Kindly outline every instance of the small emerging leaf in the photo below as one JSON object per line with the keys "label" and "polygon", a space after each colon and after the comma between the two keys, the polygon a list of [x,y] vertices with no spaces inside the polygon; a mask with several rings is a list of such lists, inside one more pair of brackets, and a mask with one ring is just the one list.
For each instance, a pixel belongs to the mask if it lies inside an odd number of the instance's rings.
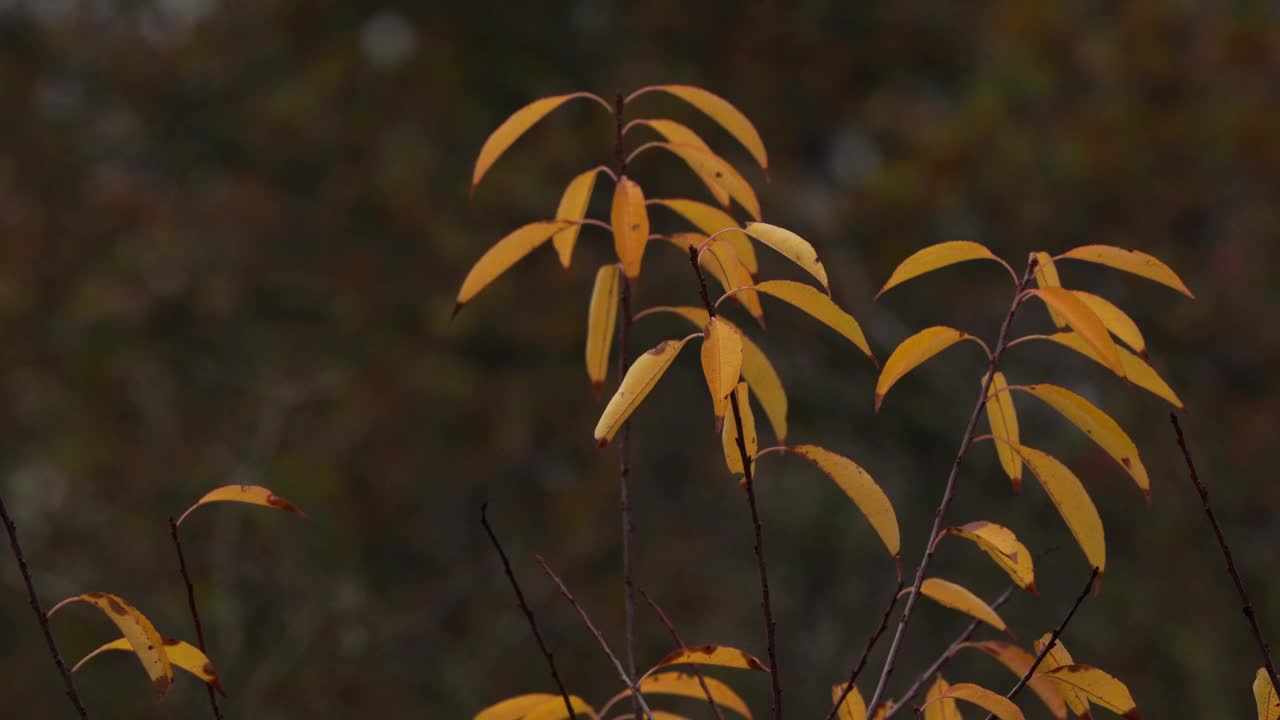
{"label": "small emerging leaf", "polygon": [[671,653],[656,664],[646,675],[648,675],[661,668],[679,664],[697,664],[768,672],[767,668],[755,657],[739,649],[721,645],[706,645],[702,646],[682,648]]}
{"label": "small emerging leaf", "polygon": [[1086,261],[1100,264],[1141,276],[1172,288],[1193,299],[1194,296],[1174,271],[1159,260],[1142,252],[1104,245],[1088,245],[1075,248],[1061,255],[1058,259],[1070,259]]}
{"label": "small emerging leaf", "polygon": [[1086,399],[1064,388],[1049,384],[1034,384],[1020,388],[1048,404],[1092,439],[1120,464],[1133,478],[1138,486],[1149,499],[1150,481],[1146,470],[1140,459],[1136,446],[1130,438],[1114,420]]}
{"label": "small emerging leaf", "polygon": [[539,99],[532,102],[513,113],[488,137],[479,154],[473,171],[472,193],[483,176],[503,152],[507,150],[522,134],[544,117],[567,101],[575,98],[590,97],[588,93],[579,92]]}
{"label": "small emerging leaf", "polygon": [[[655,694],[666,694],[701,699],[705,699],[706,693],[694,674],[671,672],[651,675],[642,679],[637,687],[642,695]],[[708,691],[717,704],[740,714],[750,720],[752,715],[744,700],[726,684],[712,677],[703,676]]]}
{"label": "small emerging leaf", "polygon": [[1084,552],[1090,564],[1101,572],[1105,569],[1106,552],[1103,525],[1092,500],[1077,477],[1060,461],[1044,452],[1027,446],[1016,446],[1017,450],[1046,491]]}
{"label": "small emerging leaf", "polygon": [[607,375],[611,346],[618,314],[619,292],[620,284],[623,280],[620,268],[615,263],[601,267],[597,272],[589,304],[587,334],[585,353],[587,373],[598,398]]}
{"label": "small emerging leaf", "polygon": [[847,338],[875,362],[875,358],[870,349],[860,327],[855,319],[834,303],[832,299],[811,286],[792,281],[782,280],[773,280],[756,284],[755,289],[788,303],[810,315]]}
{"label": "small emerging leaf", "polygon": [[181,515],[175,523],[179,525],[197,508],[214,502],[235,502],[268,507],[298,515],[306,519],[310,518],[289,500],[276,494],[266,487],[251,485],[228,485],[213,490],[207,493]]}
{"label": "small emerging leaf", "polygon": [[[1124,372],[1124,377],[1131,383],[1149,391],[1179,408],[1183,407],[1182,401],[1151,366],[1122,347],[1116,347]],[[1047,339],[1077,352],[1103,365],[1107,364],[1091,345],[1074,332],[1064,332],[1047,336]]]}
{"label": "small emerging leaf", "polygon": [[[837,720],[866,720],[866,712],[865,701],[856,687],[851,688],[837,709]],[[833,704],[840,699],[846,685],[842,683],[832,686],[832,700]]]}
{"label": "small emerging leaf", "polygon": [[1031,554],[1009,529],[997,524],[984,521],[976,521],[962,526],[946,528],[939,537],[953,535],[967,539],[978,545],[1002,569],[1021,587],[1034,594],[1038,594],[1034,579],[1034,570]]}
{"label": "small emerging leaf", "polygon": [[1053,308],[1094,350],[1103,363],[1121,377],[1125,377],[1124,367],[1119,358],[1119,351],[1102,321],[1087,304],[1069,290],[1049,287],[1028,291],[1038,297],[1048,306]]}
{"label": "small emerging leaf", "polygon": [[[1004,632],[1009,633],[1008,625],[987,603],[966,588],[955,583],[939,578],[927,578],[921,585],[920,590],[923,595],[932,599],[942,605],[974,617]],[[911,592],[908,588],[904,593]]]}
{"label": "small emerging leaf", "polygon": [[754,126],[744,114],[726,100],[702,88],[686,85],[661,85],[648,88],[669,93],[683,100],[704,113],[727,130],[732,135],[746,148],[762,168],[767,170],[767,154],[763,141]]}
{"label": "small emerging leaf", "polygon": [[[1022,648],[1006,642],[995,641],[965,642],[962,647],[973,648],[983,652],[1000,662],[1016,676],[1020,678],[1025,675],[1035,661],[1035,657]],[[1033,678],[1027,683],[1054,716],[1062,720],[1067,717],[1067,706],[1055,683],[1038,676]]]}
{"label": "small emerging leaf", "polygon": [[719,430],[723,421],[728,396],[738,384],[743,360],[743,346],[740,333],[736,329],[720,322],[717,318],[710,318],[704,329],[704,337],[701,349],[701,361],[705,378],[712,398],[717,429]]}
{"label": "small emerging leaf", "polygon": [[832,479],[868,519],[891,555],[896,559],[900,554],[900,539],[897,518],[890,500],[870,474],[852,460],[821,447],[813,445],[792,445],[785,449],[809,460]]}
{"label": "small emerging leaf", "polygon": [[891,288],[908,280],[937,269],[961,262],[980,259],[986,259],[1000,262],[999,258],[983,245],[968,241],[948,241],[922,249],[910,256],[897,267],[876,296],[877,298]]}
{"label": "small emerging leaf", "polygon": [[585,217],[589,202],[600,168],[593,168],[575,177],[566,187],[558,207],[555,220],[573,223],[553,235],[552,242],[562,266],[566,269],[570,267],[572,253],[581,229],[580,223]]}
{"label": "small emerging leaf", "polygon": [[640,186],[629,178],[624,176],[618,179],[613,198],[611,210],[611,224],[615,241],[615,249],[627,278],[634,279],[639,275],[650,228],[643,192]]}
{"label": "small emerging leaf", "polygon": [[117,626],[138,658],[162,698],[173,685],[173,674],[170,661],[162,638],[154,626],[141,612],[118,596],[100,592],[91,592],[68,598],[58,603],[46,613],[50,618],[60,609],[73,602],[85,602],[99,609]]}
{"label": "small emerging leaf", "polygon": [[603,412],[594,432],[594,436],[600,447],[604,448],[652,389],[674,360],[680,351],[692,336],[681,339],[665,341],[638,357],[627,372],[620,385]]}
{"label": "small emerging leaf", "polygon": [[[221,684],[215,668],[205,654],[197,648],[183,641],[165,637],[163,641],[166,653],[172,665],[180,668],[198,678],[225,696],[225,692]],[[71,670],[75,672],[88,661],[99,654],[110,651],[132,651],[132,646],[127,637],[122,637],[98,648],[81,659]]]}
{"label": "small emerging leaf", "polygon": [[950,687],[929,702],[942,702],[949,698],[963,700],[977,705],[987,710],[1002,720],[1025,720],[1024,716],[1018,707],[1011,701],[1000,695],[974,684],[968,683],[960,683]]}
{"label": "small emerging leaf", "polygon": [[944,326],[934,326],[920,331],[900,343],[883,366],[875,390],[875,410],[878,412],[885,396],[890,388],[907,373],[943,350],[961,341],[972,337],[968,333]]}
{"label": "small emerging leaf", "polygon": [[1006,474],[1016,487],[1021,484],[1022,464],[1020,457],[1007,443],[1020,444],[1020,439],[1018,422],[1015,406],[1003,373],[997,372],[993,375],[985,408],[993,436],[1004,441],[994,443],[999,461]]}
{"label": "small emerging leaf", "polygon": [[1122,682],[1103,671],[1091,666],[1078,664],[1060,666],[1040,674],[1040,676],[1052,679],[1087,696],[1089,701],[1130,720],[1140,720],[1140,714],[1128,689]]}
{"label": "small emerging leaf", "polygon": [[[744,476],[745,471],[742,460],[742,451],[738,444],[738,426],[733,413],[729,412],[721,430],[722,445],[728,469],[734,476]],[[758,436],[749,400],[748,384],[740,383],[735,390],[742,419],[743,433],[742,437],[747,457],[753,459],[758,451]],[[754,469],[754,460],[750,461]]]}
{"label": "small emerging leaf", "polygon": [[962,716],[954,699],[950,697],[943,697],[950,688],[950,684],[939,675],[925,695],[924,720],[962,720]]}
{"label": "small emerging leaf", "polygon": [[1280,720],[1280,699],[1266,668],[1259,668],[1256,673],[1253,689],[1257,711],[1258,720]]}
{"label": "small emerging leaf", "polygon": [[785,256],[819,281],[829,294],[830,288],[827,274],[812,245],[798,235],[786,229],[765,223],[753,222],[746,225],[745,230],[751,236]]}

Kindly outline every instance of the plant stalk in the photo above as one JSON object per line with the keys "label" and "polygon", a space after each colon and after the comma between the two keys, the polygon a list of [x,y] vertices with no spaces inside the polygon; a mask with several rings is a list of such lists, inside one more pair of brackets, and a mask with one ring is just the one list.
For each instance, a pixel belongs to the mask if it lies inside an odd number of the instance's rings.
{"label": "plant stalk", "polygon": [[[178,526],[174,518],[170,515],[169,520],[170,537],[178,558],[180,571],[185,585],[188,604],[194,627],[199,648],[207,656],[207,648],[201,620],[195,595],[194,586],[186,564],[185,557],[178,530]],[[212,712],[217,720],[224,720],[218,703],[214,689],[211,685],[205,684]]]}

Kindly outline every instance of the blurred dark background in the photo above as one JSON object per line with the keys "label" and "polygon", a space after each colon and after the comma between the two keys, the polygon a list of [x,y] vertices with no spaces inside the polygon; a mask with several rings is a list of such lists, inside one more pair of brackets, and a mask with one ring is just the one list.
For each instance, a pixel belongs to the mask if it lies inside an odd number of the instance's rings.
{"label": "blurred dark background", "polygon": [[[1008,304],[1009,284],[995,265],[958,266],[871,299],[897,262],[928,243],[977,239],[1019,265],[1028,252],[1107,242],[1152,252],[1182,273],[1198,300],[1108,269],[1061,264],[1064,282],[1107,295],[1143,325],[1154,364],[1188,404],[1186,426],[1266,628],[1280,641],[1275,437],[1280,190],[1280,13],[1273,2],[680,2],[468,3],[280,0],[0,0],[0,487],[16,518],[45,602],[94,589],[127,597],[169,634],[192,638],[165,520],[211,487],[236,481],[266,484],[300,504],[314,519],[224,505],[201,511],[184,527],[211,648],[235,718],[464,717],[505,696],[553,688],[478,521],[485,500],[572,688],[597,703],[617,690],[616,679],[584,628],[532,562],[538,552],[557,567],[619,651],[622,647],[615,453],[591,442],[598,410],[581,363],[589,282],[612,244],[588,228],[569,274],[541,249],[448,322],[461,277],[488,246],[517,225],[553,215],[564,182],[610,156],[611,120],[589,102],[566,106],[530,132],[467,198],[473,160],[488,132],[530,99],[584,88],[604,95],[662,81],[699,84],[731,100],[755,121],[771,153],[770,184],[729,136],[676,100],[647,95],[629,115],[668,114],[693,126],[758,186],[767,219],[810,238],[826,261],[837,299],[860,320],[881,359],[910,332],[942,322],[991,336]],[[1153,477],[1150,508],[1125,474],[1075,429],[1030,401],[1022,403],[1024,439],[1067,460],[1092,493],[1107,525],[1108,575],[1064,636],[1075,657],[1126,679],[1146,717],[1252,717],[1251,681],[1260,661],[1173,442],[1164,402],[1063,351],[1030,344],[1008,356],[1010,382],[1056,381],[1092,398],[1131,432]],[[764,655],[746,503],[723,467],[695,359],[687,352],[638,414],[634,435],[639,584],[661,602],[691,643],[728,642]],[[900,383],[873,417],[874,368],[850,345],[798,312],[771,303],[769,334],[757,333],[791,392],[791,441],[819,443],[859,460],[884,485],[900,513],[907,570],[916,562],[983,367],[973,348],[955,349]],[[893,568],[866,522],[830,483],[801,461],[768,457],[760,481],[790,711],[808,718],[829,708],[828,685],[846,676],[893,588]],[[1016,596],[1004,613],[1026,643],[1052,628],[1068,607],[1089,569],[1037,482],[1013,497],[987,445],[967,461],[952,518],[1005,523],[1035,551],[1063,547],[1037,565],[1042,597]],[[0,567],[0,707],[27,717],[70,717],[9,557]],[[77,676],[94,717],[203,717],[205,697],[189,676],[159,704],[135,661],[122,655],[97,659]],[[968,620],[934,605],[921,606],[892,689],[898,691]],[[637,305],[697,303],[684,260],[668,246],[651,247]],[[1008,582],[981,554],[959,542],[942,546],[936,571],[993,598]],[[53,629],[71,660],[116,635],[104,618],[84,607],[58,616]],[[633,165],[651,195],[708,197],[677,161],[649,154]],[[977,653],[946,673],[1006,688],[1014,678]],[[670,650],[668,635],[642,610],[642,665]],[[636,348],[687,331],[676,320],[641,320]],[[730,676],[761,716],[768,710],[766,678]],[[1016,330],[1046,332],[1044,312],[1030,307]],[[791,268],[766,255],[764,274],[790,276]]]}

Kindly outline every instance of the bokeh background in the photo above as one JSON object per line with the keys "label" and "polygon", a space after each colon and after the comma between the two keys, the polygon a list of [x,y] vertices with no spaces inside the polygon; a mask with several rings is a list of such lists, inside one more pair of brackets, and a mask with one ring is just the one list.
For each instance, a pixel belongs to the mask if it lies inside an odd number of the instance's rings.
{"label": "bokeh background", "polygon": [[[1150,251],[1181,272],[1198,299],[1108,269],[1062,264],[1064,282],[1107,295],[1142,324],[1154,364],[1187,402],[1186,426],[1266,628],[1280,641],[1280,487],[1275,480],[1278,234],[1280,222],[1280,11],[1264,0],[1077,2],[464,2],[257,0],[0,0],[0,490],[14,513],[45,603],[93,589],[128,597],[170,635],[192,636],[165,522],[209,488],[232,482],[264,483],[303,506],[313,520],[225,505],[201,511],[184,527],[211,648],[236,718],[464,717],[505,696],[552,687],[478,521],[485,500],[571,687],[597,703],[617,691],[616,678],[586,631],[532,561],[539,552],[558,569],[618,649],[622,649],[616,456],[590,440],[599,409],[581,365],[588,287],[612,243],[589,228],[568,274],[547,248],[517,266],[449,323],[454,295],[469,265],[510,228],[550,215],[571,175],[610,158],[611,120],[589,102],[559,110],[505,155],[469,200],[471,164],[486,135],[508,114],[534,98],[583,88],[606,95],[661,81],[700,84],[731,100],[754,120],[771,152],[770,184],[729,136],[677,101],[649,95],[628,110],[635,117],[668,114],[691,125],[757,184],[767,220],[795,229],[819,247],[839,301],[861,321],[881,359],[909,333],[940,322],[992,335],[1008,303],[1009,283],[995,265],[958,266],[871,299],[897,262],[928,243],[973,238],[1020,264],[1028,252],[1104,242]],[[1027,344],[1008,356],[1011,382],[1058,381],[1092,398],[1130,430],[1153,477],[1150,507],[1123,472],[1070,425],[1024,401],[1024,438],[1068,461],[1092,493],[1107,525],[1108,575],[1064,636],[1075,656],[1126,679],[1147,717],[1250,718],[1257,654],[1173,441],[1164,402],[1063,351]],[[746,503],[723,467],[695,359],[686,354],[638,414],[634,435],[639,584],[663,604],[690,642],[726,642],[764,654]],[[972,348],[953,350],[902,382],[873,416],[874,367],[851,346],[798,312],[771,304],[765,346],[791,392],[791,441],[819,443],[857,459],[882,482],[900,513],[908,571],[916,560],[983,368]],[[846,675],[893,588],[893,566],[865,521],[831,484],[801,461],[769,457],[759,479],[789,707],[796,717],[826,712],[829,685]],[[1089,569],[1037,483],[1014,497],[986,445],[967,461],[952,518],[1006,523],[1039,553],[1040,599],[1017,595],[1004,612],[1024,642],[1056,625]],[[11,562],[0,560],[0,706],[8,716],[71,717]],[[95,717],[205,717],[205,696],[189,677],[159,704],[135,662],[123,655],[98,659],[79,674],[79,688]],[[915,620],[892,690],[899,691],[968,620],[926,603]],[[637,305],[697,303],[685,261],[669,246],[651,247]],[[936,570],[991,598],[1008,582],[981,554],[959,542],[941,547]],[[64,652],[73,659],[115,635],[105,619],[82,605],[53,623]],[[632,167],[651,195],[708,197],[683,166],[652,153]],[[1011,685],[1006,670],[976,652],[951,667],[948,679]],[[664,630],[640,612],[642,665],[671,649]],[[644,319],[636,328],[637,349],[687,330],[674,320]],[[767,679],[728,677],[762,715],[767,713]],[[1044,312],[1029,307],[1016,330],[1047,331]],[[766,275],[795,272],[765,253]],[[1049,717],[1028,697],[1029,716]]]}

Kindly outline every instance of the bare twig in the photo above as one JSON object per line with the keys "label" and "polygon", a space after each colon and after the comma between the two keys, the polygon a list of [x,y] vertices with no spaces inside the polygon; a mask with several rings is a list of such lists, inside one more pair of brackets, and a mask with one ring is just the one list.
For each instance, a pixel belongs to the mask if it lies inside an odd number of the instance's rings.
{"label": "bare twig", "polygon": [[[194,627],[199,648],[202,653],[208,654],[205,638],[199,613],[193,583],[188,570],[178,530],[178,526],[174,518],[170,515],[169,520],[170,537],[178,558],[181,575],[185,584],[188,604]],[[211,708],[215,718],[222,720],[223,716],[220,709],[213,685],[205,684]]]}
{"label": "bare twig", "polygon": [[513,589],[519,606],[525,615],[536,642],[545,659],[553,679],[562,697],[570,720],[576,720],[576,715],[570,697],[559,675],[554,659],[541,634],[532,610],[528,605],[512,569],[505,551],[487,519],[487,503],[481,505],[481,521],[493,545],[501,558],[505,573]]}
{"label": "bare twig", "polygon": [[1207,488],[1201,480],[1188,447],[1176,413],[1170,412],[1170,419],[1176,434],[1177,442],[1186,462],[1191,480],[1200,496],[1205,513],[1211,525],[1225,560],[1226,569],[1233,582],[1242,603],[1242,611],[1249,623],[1274,687],[1280,688],[1280,678],[1267,641],[1261,629],[1243,580],[1236,568],[1232,552],[1212,507]]}
{"label": "bare twig", "polygon": [[993,348],[987,371],[982,384],[981,392],[976,402],[959,445],[942,498],[935,514],[935,519],[909,596],[887,656],[877,687],[868,704],[873,709],[884,694],[911,617],[929,564],[934,554],[934,544],[942,528],[946,513],[954,497],[960,467],[973,439],[976,426],[986,404],[993,378],[999,367],[999,362],[1007,344],[1009,330],[1021,302],[1023,292],[1034,276],[1036,261],[1033,256],[1029,261],[1023,277],[1015,290],[1014,297],[1000,330],[997,342]]}
{"label": "bare twig", "polygon": [[2,497],[0,497],[0,518],[5,526],[10,541],[10,545],[26,587],[30,607],[37,618],[49,652],[65,684],[66,694],[82,720],[88,717],[87,713],[75,687],[72,677],[65,664],[58,649],[49,626],[48,619],[39,601],[38,595],[17,534],[17,528],[8,511]]}
{"label": "bare twig", "polygon": [[[671,621],[663,611],[644,591],[640,589],[639,593],[650,606],[671,635],[679,650],[687,647]],[[690,662],[689,667],[697,679],[717,720],[724,720],[724,717],[709,688],[698,664]]]}
{"label": "bare twig", "polygon": [[864,668],[874,647],[887,628],[890,618],[899,598],[904,585],[903,581],[899,580],[888,606],[878,627],[870,637],[857,664],[852,671],[847,682],[841,693],[835,701],[831,710],[825,720],[833,720],[840,706],[854,687],[857,679]]}
{"label": "bare twig", "polygon": [[557,585],[561,593],[578,613],[586,626],[594,636],[602,650],[614,666],[619,676],[623,681],[644,714],[649,720],[653,720],[652,712],[641,695],[634,681],[610,649],[603,635],[595,626],[586,612],[578,603],[563,582],[553,571],[541,556],[534,557],[543,570]]}

